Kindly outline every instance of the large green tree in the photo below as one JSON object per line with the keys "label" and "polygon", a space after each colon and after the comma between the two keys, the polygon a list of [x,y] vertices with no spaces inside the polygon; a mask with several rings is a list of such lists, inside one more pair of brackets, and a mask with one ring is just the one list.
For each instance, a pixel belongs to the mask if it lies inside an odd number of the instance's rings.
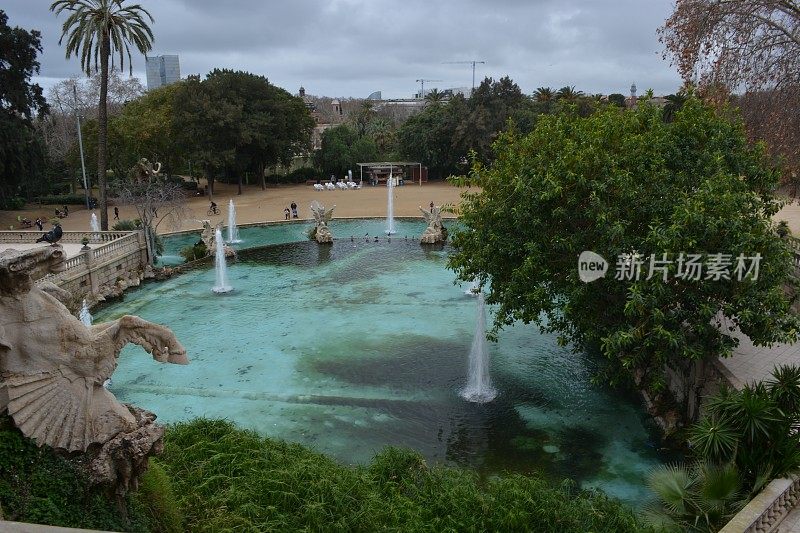
{"label": "large green tree", "polygon": [[[666,399],[665,367],[686,371],[685,364],[730,353],[735,341],[718,327],[723,316],[758,344],[793,339],[799,324],[783,288],[791,282],[791,252],[777,236],[771,217],[781,206],[773,194],[778,174],[766,165],[762,148],[748,146],[741,123],[729,123],[692,98],[667,123],[660,109],[646,104],[631,112],[610,105],[587,118],[569,112],[541,117],[532,133],[523,137],[510,131],[495,143],[495,160],[488,167],[476,162],[466,180],[482,187],[482,193],[465,193],[460,220],[466,229],[455,235],[451,264],[463,281],[478,278],[488,285],[487,302],[497,305],[496,328],[520,320],[559,334],[561,342],[572,343],[577,349],[600,348],[609,361],[606,376],[613,382],[631,381]],[[583,251],[594,251],[608,260],[610,273],[591,284],[579,280],[578,257]],[[681,254],[702,254],[702,279],[680,278]],[[750,258],[760,254],[758,277],[739,280],[735,272],[739,255]],[[715,254],[728,254],[730,279],[707,279]],[[662,259],[667,253],[667,281],[658,269],[650,277],[649,258]],[[642,260],[639,279],[614,279],[626,268]]]}
{"label": "large green tree", "polygon": [[153,162],[159,162],[163,164],[162,174],[169,175],[175,173],[179,168],[183,153],[183,147],[178,141],[178,135],[174,128],[173,118],[175,101],[181,90],[180,84],[172,84],[151,90],[142,96],[125,104],[120,114],[110,119],[109,144],[112,148],[111,167],[117,175],[125,174],[142,156]]}
{"label": "large green tree", "polygon": [[44,165],[45,155],[42,142],[33,130],[31,119],[38,113],[47,113],[48,107],[42,95],[42,90],[38,85],[30,83],[30,77],[39,72],[39,63],[36,56],[41,52],[40,32],[34,30],[30,31],[8,25],[8,18],[4,11],[0,10],[0,199],[4,204],[6,198],[27,192],[31,188],[24,185],[33,183]]}
{"label": "large green tree", "polygon": [[293,157],[308,150],[314,122],[302,100],[271,84],[265,77],[245,72],[222,69],[211,71],[203,81],[198,77],[191,77],[181,85],[173,103],[173,129],[184,152],[191,161],[205,170],[212,194],[216,175],[234,176],[240,186],[243,173],[252,172],[261,178],[263,187],[264,169],[279,164],[289,165]]}
{"label": "large green tree", "polygon": [[93,70],[100,73],[100,85],[98,109],[98,146],[97,167],[101,216],[101,230],[108,230],[107,190],[106,172],[107,168],[107,135],[108,131],[107,100],[109,67],[114,67],[114,59],[118,58],[120,69],[124,69],[126,58],[132,74],[130,46],[134,46],[140,53],[145,54],[151,49],[154,38],[147,20],[152,24],[154,20],[148,11],[137,4],[127,5],[124,0],[56,0],[49,8],[58,15],[65,11],[68,15],[63,25],[60,45],[66,39],[66,57],[79,56],[83,71],[89,76]]}
{"label": "large green tree", "polygon": [[321,169],[325,176],[331,175],[340,178],[356,167],[357,163],[375,161],[378,157],[378,149],[372,137],[368,135],[359,135],[357,130],[349,125],[343,124],[328,129],[322,133],[321,148],[315,154],[315,165]]}
{"label": "large green tree", "polygon": [[397,133],[400,155],[406,158],[423,162],[429,169],[433,177],[444,177],[464,170],[463,164],[469,152],[475,152],[481,161],[486,162],[491,159],[491,144],[511,123],[524,132],[530,131],[538,114],[552,111],[554,102],[537,102],[523,94],[519,87],[508,76],[497,80],[486,78],[468,99],[458,95],[445,102],[430,102],[424,110],[406,121]]}

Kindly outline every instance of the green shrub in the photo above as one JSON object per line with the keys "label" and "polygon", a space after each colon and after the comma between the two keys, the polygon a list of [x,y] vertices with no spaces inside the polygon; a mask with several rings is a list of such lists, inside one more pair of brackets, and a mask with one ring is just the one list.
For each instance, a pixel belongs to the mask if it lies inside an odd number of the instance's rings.
{"label": "green shrub", "polygon": [[690,532],[703,532],[718,531],[744,506],[747,500],[743,499],[741,476],[735,465],[731,464],[717,465],[713,463],[700,461],[690,467],[680,466],[663,466],[654,470],[648,477],[648,484],[657,497],[657,502],[645,512],[646,521],[661,531]]}
{"label": "green shrub", "polygon": [[179,176],[170,176],[168,179],[169,182],[179,185],[183,189],[191,191],[196,191],[198,188],[198,183],[193,180],[186,180]]}
{"label": "green shrub", "polygon": [[0,199],[0,210],[20,210],[24,208],[26,203],[25,199],[20,197],[12,197],[8,198],[4,198]]}
{"label": "green shrub", "polygon": [[320,173],[315,169],[311,167],[301,167],[289,173],[285,178],[287,182],[292,183],[303,183],[309,180],[315,180],[320,178]]}
{"label": "green shrub", "polygon": [[141,479],[135,497],[147,518],[151,531],[159,533],[179,533],[183,531],[183,518],[169,477],[162,466],[154,459],[150,459],[148,469]]}
{"label": "green shrub", "polygon": [[800,470],[800,435],[796,430],[800,421],[800,368],[792,366],[780,366],[773,371],[771,380],[745,386],[741,391],[724,388],[705,402],[706,413],[690,430],[690,442],[699,458],[719,463],[734,463],[742,474],[748,491],[757,492],[768,479],[782,477]]}
{"label": "green shrub", "polygon": [[320,179],[320,172],[312,167],[301,167],[285,175],[279,174],[271,174],[266,176],[265,179],[266,183],[303,183],[309,180],[315,180]]}
{"label": "green shrub", "polygon": [[35,200],[39,203],[49,205],[85,205],[86,201],[85,196],[77,195],[51,195],[49,196],[40,196]]}
{"label": "green shrub", "polygon": [[196,260],[204,258],[208,255],[208,251],[206,245],[201,241],[194,245],[185,247],[180,250],[180,254],[186,262],[190,262]]}
{"label": "green shrub", "polygon": [[120,516],[116,503],[97,488],[90,487],[85,474],[72,463],[47,448],[39,448],[14,428],[7,417],[1,416],[0,421],[0,506],[5,520],[37,523],[57,526],[117,531],[141,531],[147,529],[147,521],[138,504],[129,498],[128,505],[129,519]]}
{"label": "green shrub", "polygon": [[467,531],[613,532],[640,531],[642,527],[632,512],[620,503],[597,492],[579,490],[571,483],[554,486],[538,476],[511,475],[482,482],[475,473],[459,469],[427,466],[423,458],[414,452],[389,448],[380,453],[369,467],[347,467],[300,445],[261,437],[253,432],[236,429],[230,422],[198,419],[171,427],[167,430],[165,451],[160,460],[171,479],[189,531],[243,530],[248,531]]}
{"label": "green shrub", "polygon": [[141,227],[141,221],[137,220],[120,220],[112,226],[112,230],[117,231],[133,231]]}

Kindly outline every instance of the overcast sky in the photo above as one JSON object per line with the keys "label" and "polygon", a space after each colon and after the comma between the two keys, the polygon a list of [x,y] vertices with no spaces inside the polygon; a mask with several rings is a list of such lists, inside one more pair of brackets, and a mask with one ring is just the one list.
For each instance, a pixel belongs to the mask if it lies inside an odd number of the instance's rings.
{"label": "overcast sky", "polygon": [[[510,76],[528,94],[540,86],[573,86],[588,93],[628,93],[632,81],[643,91],[651,87],[658,95],[676,92],[681,80],[662,56],[656,30],[670,14],[673,0],[287,0],[138,0],[155,17],[153,54],[179,54],[181,75],[204,74],[217,66],[245,70],[266,76],[273,83],[295,93],[302,84],[311,95],[365,97],[374,91],[382,90],[384,98],[410,97],[419,87],[418,78],[442,80],[426,83],[426,88],[469,87],[472,83],[472,66],[445,61],[484,60],[476,68],[476,78]],[[58,43],[65,14],[58,20],[48,9],[50,0],[3,0],[1,7],[8,13],[10,25],[42,31],[41,76],[36,81],[46,88],[62,78],[81,74],[77,59],[66,60]],[[134,74],[144,80],[144,58],[134,55]]]}

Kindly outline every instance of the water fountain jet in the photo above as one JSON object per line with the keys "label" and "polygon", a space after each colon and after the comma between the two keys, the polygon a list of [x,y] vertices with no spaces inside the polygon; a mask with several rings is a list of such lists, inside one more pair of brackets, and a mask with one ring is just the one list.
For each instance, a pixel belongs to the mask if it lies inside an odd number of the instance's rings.
{"label": "water fountain jet", "polygon": [[465,291],[465,294],[471,296],[477,296],[481,292],[480,287],[480,283],[478,279],[474,278],[471,282],[469,286]]}
{"label": "water fountain jet", "polygon": [[93,322],[93,318],[89,310],[86,300],[84,298],[81,309],[79,313],[79,318],[82,323],[87,327],[91,327]]}
{"label": "water fountain jet", "polygon": [[387,228],[385,232],[388,236],[396,233],[393,210],[394,182],[392,170],[390,168],[390,174],[387,183],[388,196],[387,205]]}
{"label": "water fountain jet", "polygon": [[486,338],[486,314],[484,297],[482,293],[477,293],[477,299],[478,315],[475,333],[469,356],[469,371],[467,384],[461,392],[461,397],[470,402],[477,403],[488,403],[495,399],[497,392],[491,382],[489,370],[490,364],[488,348]]}
{"label": "water fountain jet", "polygon": [[228,213],[228,243],[233,244],[237,244],[242,242],[239,237],[238,230],[236,225],[236,221],[235,208],[232,198],[229,202]]}
{"label": "water fountain jet", "polygon": [[92,212],[90,220],[90,228],[93,233],[92,239],[99,242],[99,236],[98,232],[100,232],[100,225],[96,214]]}
{"label": "water fountain jet", "polygon": [[224,294],[232,291],[233,287],[229,285],[227,278],[227,267],[221,229],[218,227],[215,233],[216,242],[215,263],[216,282],[212,290],[215,294]]}

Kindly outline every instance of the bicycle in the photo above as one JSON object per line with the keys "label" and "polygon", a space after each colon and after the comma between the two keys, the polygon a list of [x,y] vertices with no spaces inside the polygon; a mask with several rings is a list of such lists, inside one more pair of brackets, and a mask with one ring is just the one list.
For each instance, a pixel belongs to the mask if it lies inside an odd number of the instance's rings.
{"label": "bicycle", "polygon": [[217,206],[212,206],[214,207],[209,207],[208,211],[207,209],[207,214],[208,216],[215,215],[219,215],[220,213],[220,211]]}

